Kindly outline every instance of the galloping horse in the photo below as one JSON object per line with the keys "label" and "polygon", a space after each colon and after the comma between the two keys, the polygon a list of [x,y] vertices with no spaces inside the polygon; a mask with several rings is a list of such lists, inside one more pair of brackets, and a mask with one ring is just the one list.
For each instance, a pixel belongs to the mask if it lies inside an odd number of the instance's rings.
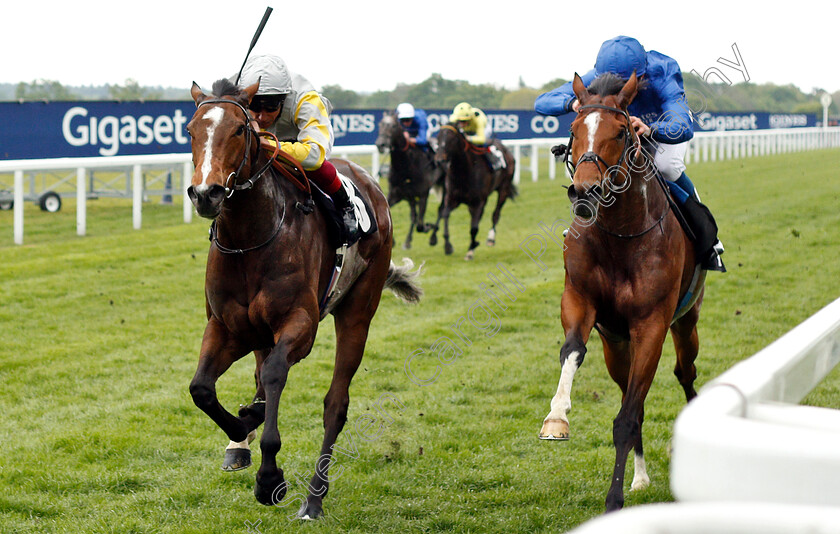
{"label": "galloping horse", "polygon": [[631,489],[644,489],[649,483],[643,455],[642,432],[645,399],[655,375],[666,335],[670,327],[676,350],[675,374],[689,401],[697,395],[693,385],[697,373],[694,364],[698,351],[697,323],[704,289],[705,272],[696,265],[694,246],[679,225],[667,192],[631,125],[627,107],[637,94],[639,82],[634,74],[626,83],[615,75],[602,75],[587,88],[576,74],[572,86],[581,106],[572,125],[569,163],[574,185],[568,189],[576,216],[564,244],[565,286],[561,302],[561,318],[566,337],[560,353],[562,369],[557,391],[540,433],[542,439],[569,440],[568,414],[573,376],[583,361],[587,342],[594,326],[601,337],[608,372],[623,392],[621,407],[612,427],[616,458],[606,502],[607,512],[624,506],[623,484],[629,451],[635,449],[635,470]]}
{"label": "galloping horse", "polygon": [[[195,173],[187,192],[200,216],[213,220],[205,283],[207,320],[197,370],[189,388],[194,401],[227,435],[232,442],[241,442],[265,420],[260,444],[262,459],[253,491],[258,501],[267,505],[281,501],[288,487],[275,460],[282,444],[277,426],[279,400],[291,366],[306,357],[312,349],[320,320],[330,313],[334,314],[337,343],[334,375],[324,402],[324,438],[307,499],[297,516],[314,519],[322,514],[322,499],[328,489],[328,472],[332,448],[346,421],[349,402],[348,388],[362,358],[371,321],[385,286],[407,301],[417,301],[422,294],[409,265],[398,267],[390,261],[392,230],[387,202],[376,184],[362,168],[348,161],[332,160],[338,170],[353,181],[372,207],[378,229],[345,251],[341,275],[335,283],[336,249],[328,244],[326,215],[310,207],[311,196],[280,176],[271,165],[277,151],[270,158],[260,146],[259,135],[252,126],[247,108],[259,84],[242,89],[223,79],[213,85],[213,95],[207,95],[194,83],[191,93],[198,107],[187,128],[192,138],[192,151]],[[255,400],[235,416],[219,404],[214,383],[234,362],[253,351],[257,360]]]}
{"label": "galloping horse", "polygon": [[404,135],[404,131],[394,113],[385,113],[379,124],[379,132],[375,145],[381,154],[388,148],[391,155],[391,162],[388,178],[389,184],[388,201],[390,207],[405,199],[410,205],[410,227],[403,248],[410,250],[414,229],[425,234],[432,225],[424,222],[430,188],[442,177],[442,170],[435,164],[432,154],[409,142]]}
{"label": "galloping horse", "polygon": [[509,151],[497,140],[493,140],[493,144],[502,152],[505,162],[505,167],[495,171],[490,168],[484,156],[488,149],[474,146],[455,126],[448,124],[442,126],[438,133],[438,147],[435,158],[446,169],[444,198],[429,243],[434,246],[437,242],[437,232],[441,218],[444,222],[445,254],[452,254],[453,250],[449,237],[449,215],[461,203],[467,204],[471,215],[470,246],[465,259],[470,260],[474,258],[474,250],[479,244],[476,240],[479,223],[489,196],[494,191],[498,192],[497,202],[492,217],[492,227],[488,233],[487,246],[495,245],[496,229],[502,207],[508,197],[516,197],[517,191],[513,181],[515,161]]}

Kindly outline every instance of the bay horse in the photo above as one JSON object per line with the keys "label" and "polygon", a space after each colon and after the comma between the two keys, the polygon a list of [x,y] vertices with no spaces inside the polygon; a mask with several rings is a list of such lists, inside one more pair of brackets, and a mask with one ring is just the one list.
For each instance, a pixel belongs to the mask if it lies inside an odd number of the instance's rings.
{"label": "bay horse", "polygon": [[[282,501],[288,487],[275,458],[282,445],[277,425],[279,401],[291,367],[311,352],[320,320],[330,313],[335,317],[336,347],[334,374],[324,401],[324,438],[307,499],[298,512],[298,518],[313,519],[323,515],[322,500],[328,489],[328,472],[333,446],[346,421],[349,402],[348,388],[362,358],[370,326],[384,287],[393,290],[401,299],[415,303],[421,295],[416,272],[411,272],[410,259],[400,268],[391,261],[392,228],[387,201],[378,186],[364,169],[346,160],[331,160],[342,175],[349,177],[372,207],[378,230],[347,249],[332,299],[325,298],[332,283],[338,253],[328,240],[326,215],[320,210],[311,210],[311,196],[282,176],[270,165],[280,149],[270,156],[260,146],[260,136],[247,109],[260,84],[242,88],[220,79],[209,96],[195,83],[190,92],[198,108],[188,125],[195,171],[187,192],[199,215],[213,220],[205,281],[207,323],[203,337],[197,369],[189,389],[194,402],[236,443],[243,442],[264,420],[265,426],[260,442],[262,457],[253,492],[260,503],[270,505]],[[235,362],[252,351],[257,358],[255,402],[240,409],[238,417],[230,413],[218,401],[215,385],[219,377]]]}
{"label": "bay horse", "polygon": [[496,205],[492,217],[492,225],[487,238],[487,246],[494,246],[496,237],[496,228],[502,207],[507,199],[516,196],[517,192],[513,179],[515,168],[515,159],[499,140],[495,139],[491,142],[502,152],[505,162],[505,167],[498,170],[492,170],[484,157],[490,148],[476,146],[469,142],[462,132],[453,124],[444,124],[440,129],[437,136],[438,146],[435,158],[445,169],[444,196],[430,240],[430,245],[434,246],[437,242],[437,233],[441,218],[444,223],[445,254],[452,254],[453,250],[449,236],[449,217],[452,211],[462,203],[467,205],[471,216],[470,231],[470,244],[465,259],[470,260],[474,258],[474,250],[479,244],[476,240],[479,224],[490,194],[494,191],[498,193]]}
{"label": "bay horse", "polygon": [[381,154],[389,150],[391,157],[388,179],[389,187],[387,199],[391,208],[404,199],[408,202],[410,209],[410,226],[402,249],[410,249],[414,230],[423,233],[428,232],[432,226],[424,221],[430,189],[442,178],[442,169],[435,164],[432,153],[424,150],[406,139],[403,129],[394,113],[386,112],[380,121],[378,127],[378,136],[374,144]]}
{"label": "bay horse", "polygon": [[667,332],[670,328],[676,351],[675,374],[689,402],[695,396],[696,360],[699,342],[696,328],[704,291],[705,272],[697,264],[694,247],[679,223],[664,184],[656,175],[651,158],[641,145],[626,109],[638,92],[640,82],[634,73],[627,82],[614,75],[601,75],[587,89],[576,73],[572,86],[581,106],[571,128],[570,146],[566,150],[566,159],[574,184],[568,189],[576,215],[564,243],[565,288],[561,300],[561,321],[566,336],[559,355],[562,368],[558,387],[540,432],[540,439],[569,440],[570,395],[574,374],[582,363],[593,326],[600,334],[608,373],[622,391],[621,407],[612,425],[616,460],[606,501],[607,512],[624,506],[623,484],[629,451],[635,449],[634,476],[630,489],[642,489],[649,484],[643,453],[642,436],[644,402],[653,381]]}

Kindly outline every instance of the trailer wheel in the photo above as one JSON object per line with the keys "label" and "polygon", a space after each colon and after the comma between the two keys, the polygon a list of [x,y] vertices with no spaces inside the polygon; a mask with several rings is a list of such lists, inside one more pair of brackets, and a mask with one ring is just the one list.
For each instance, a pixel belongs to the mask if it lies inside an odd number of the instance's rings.
{"label": "trailer wheel", "polygon": [[42,211],[46,211],[52,213],[58,212],[61,208],[62,203],[60,197],[57,193],[53,192],[48,192],[39,197],[39,205]]}
{"label": "trailer wheel", "polygon": [[9,210],[13,209],[14,205],[14,201],[12,200],[3,200],[5,201],[0,201],[0,210],[6,211]]}

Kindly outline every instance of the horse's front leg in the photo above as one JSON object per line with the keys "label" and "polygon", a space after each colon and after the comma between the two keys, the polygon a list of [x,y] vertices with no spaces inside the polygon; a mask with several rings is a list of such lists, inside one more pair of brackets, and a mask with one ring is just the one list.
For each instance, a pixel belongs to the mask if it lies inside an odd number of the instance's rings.
{"label": "horse's front leg", "polygon": [[206,327],[204,333],[198,367],[189,387],[191,395],[196,406],[206,413],[227,435],[232,442],[240,442],[246,440],[248,434],[252,429],[244,421],[227,411],[218,401],[215,385],[219,377],[236,361],[248,352],[234,342],[225,327],[218,321],[211,318]]}
{"label": "horse's front leg", "polygon": [[626,391],[624,393],[620,410],[613,423],[613,438],[616,454],[615,464],[605,505],[608,512],[622,508],[624,504],[623,486],[628,456],[632,449],[636,450],[636,468],[644,471],[634,483],[638,487],[646,486],[647,475],[644,464],[642,441],[642,426],[644,414],[644,401],[654,378],[671,317],[648,317],[630,325],[630,353],[631,363],[628,371]]}
{"label": "horse's front leg", "polygon": [[408,233],[405,241],[403,247],[404,250],[409,250],[411,247],[412,239],[415,226],[417,223],[417,209],[416,202],[414,198],[409,198],[408,201],[410,208],[410,223]]}
{"label": "horse's front leg", "polygon": [[571,408],[571,401],[570,397],[574,375],[582,363],[586,352],[586,345],[595,322],[595,309],[588,300],[578,293],[570,283],[567,275],[565,289],[561,301],[561,319],[565,333],[565,339],[560,352],[561,375],[556,392],[551,401],[551,409],[544,421],[539,435],[540,439],[551,440],[568,440],[570,433],[568,414]]}
{"label": "horse's front leg", "polygon": [[417,210],[416,231],[422,233],[429,231],[430,226],[425,221],[425,216],[428,200],[428,189],[427,191],[422,192],[417,199]]}
{"label": "horse's front leg", "polygon": [[293,362],[300,361],[311,349],[317,324],[317,318],[314,322],[304,313],[300,313],[299,320],[287,319],[287,326],[276,336],[278,341],[262,365],[260,380],[265,392],[265,424],[260,443],[262,457],[261,464],[256,476],[254,492],[256,498],[261,504],[270,505],[279,503],[285,495],[287,488],[282,469],[278,468],[276,458],[281,446],[281,438],[277,424],[280,398],[286,383],[288,372]]}

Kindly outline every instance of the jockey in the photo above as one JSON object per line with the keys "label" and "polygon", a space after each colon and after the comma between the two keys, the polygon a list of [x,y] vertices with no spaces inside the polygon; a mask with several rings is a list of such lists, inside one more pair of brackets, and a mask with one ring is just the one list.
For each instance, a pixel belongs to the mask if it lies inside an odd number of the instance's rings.
{"label": "jockey", "polygon": [[492,137],[492,128],[484,112],[466,102],[462,102],[456,105],[450,118],[450,123],[455,124],[469,142],[478,147],[486,147],[489,149],[488,158],[491,168],[495,171],[505,167],[506,163],[503,156],[497,147],[493,144]]}
{"label": "jockey", "polygon": [[[638,135],[653,140],[655,145],[653,160],[678,202],[686,208],[686,217],[692,227],[702,226],[707,228],[705,234],[713,233],[710,239],[710,251],[701,251],[704,268],[725,270],[719,256],[724,250],[716,235],[717,227],[707,208],[701,204],[695,187],[685,172],[686,166],[684,160],[693,132],[691,112],[687,104],[680,67],[674,59],[656,51],[648,51],[635,39],[625,36],[618,36],[603,43],[596,58],[595,68],[580,77],[587,87],[599,74],[610,72],[627,80],[634,72],[645,80],[628,109],[631,123]],[[572,81],[539,96],[535,103],[535,109],[538,113],[557,116],[577,110],[580,105],[572,88]],[[700,228],[693,228],[695,235],[700,236]],[[691,197],[693,202],[685,204]]]}
{"label": "jockey", "polygon": [[243,68],[240,84],[246,87],[259,82],[260,86],[249,107],[254,119],[262,130],[268,131],[277,136],[282,151],[301,163],[309,178],[331,197],[344,222],[346,234],[343,238],[348,243],[358,232],[358,225],[352,204],[333,164],[327,160],[333,147],[334,133],[329,117],[332,107],[328,99],[319,93],[311,83],[301,75],[291,73],[282,59],[274,54],[251,57]]}
{"label": "jockey", "polygon": [[426,112],[421,109],[416,109],[411,103],[400,103],[396,109],[396,115],[402,126],[407,141],[416,145],[424,151],[428,151],[430,148],[428,138],[428,121]]}

